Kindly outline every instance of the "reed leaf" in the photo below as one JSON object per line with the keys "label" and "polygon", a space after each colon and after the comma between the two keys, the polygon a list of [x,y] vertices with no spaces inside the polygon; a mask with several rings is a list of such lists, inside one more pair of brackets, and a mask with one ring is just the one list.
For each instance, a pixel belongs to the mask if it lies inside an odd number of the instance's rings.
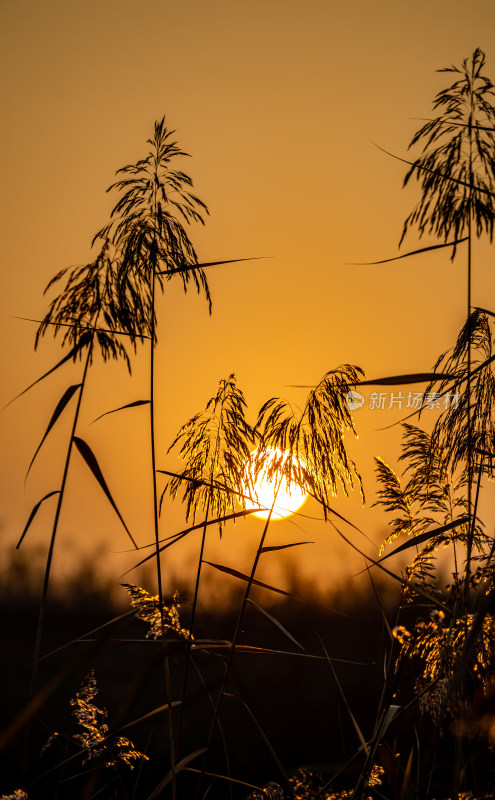
{"label": "reed leaf", "polygon": [[226,264],[231,263],[241,262],[253,260],[258,260],[264,257],[252,257],[250,258],[232,259],[219,261],[207,262],[199,263],[192,266],[167,270],[158,271],[157,275],[158,274],[163,275],[171,275],[173,274],[196,270],[200,268],[202,269],[207,267]]}
{"label": "reed leaf", "polygon": [[96,422],[105,416],[118,412],[118,411],[140,406],[145,405],[149,405],[150,401],[148,400],[137,400],[119,407],[115,409],[105,412],[92,421]]}
{"label": "reed leaf", "polygon": [[[454,377],[449,375],[430,372],[424,372],[422,373],[416,373],[385,377],[376,379],[364,380],[359,380],[352,384],[356,386],[377,385],[405,385],[419,383],[429,382],[436,379],[449,379]],[[310,385],[291,385],[291,388],[315,388]]]}
{"label": "reed leaf", "polygon": [[251,599],[249,598],[247,602],[255,608],[264,616],[268,619],[291,641],[302,650],[304,651],[305,649],[280,622],[272,615]]}
{"label": "reed leaf", "polygon": [[237,695],[226,691],[225,696],[232,698],[241,704],[246,710],[254,724],[260,736],[268,750],[273,760],[281,774],[291,795],[294,796],[291,786],[289,777],[280,760],[275,750],[254,713],[245,701]]}
{"label": "reed leaf", "polygon": [[260,549],[260,553],[264,553],[269,552],[282,550],[290,548],[297,546],[314,543],[315,542],[306,541],[302,542],[298,542],[281,545],[269,546],[265,546]]}
{"label": "reed leaf", "polygon": [[[389,558],[412,547],[416,547],[420,544],[451,530],[469,522],[469,517],[462,517],[462,518],[435,529],[413,537],[407,542],[401,545],[380,559],[380,563]],[[443,540],[438,539],[439,543],[448,537],[443,537]]]}
{"label": "reed leaf", "polygon": [[168,773],[160,782],[152,793],[148,796],[147,800],[156,800],[163,791],[175,778],[178,773],[187,768],[190,763],[205,752],[205,748],[200,748],[185,757],[175,764],[175,768]]}
{"label": "reed leaf", "polygon": [[[192,531],[201,529],[209,525],[216,525],[220,523],[224,524],[227,521],[243,517],[255,513],[256,509],[247,509],[245,510],[239,511],[221,518],[221,520],[216,518],[210,519],[194,525],[168,538],[171,540],[166,544],[162,544],[159,548],[160,553],[180,539],[184,537]],[[128,570],[126,573],[133,570],[155,557],[155,553],[153,553]],[[146,547],[155,547],[154,543],[151,545],[146,545]],[[142,547],[138,547],[135,549],[143,549]]]}
{"label": "reed leaf", "polygon": [[74,436],[73,440],[76,446],[87,465],[96,479],[117,515],[135,548],[139,549],[123,518],[111,494],[94,453],[86,442],[79,437]]}
{"label": "reed leaf", "polygon": [[6,408],[16,400],[23,395],[40,382],[54,372],[65,363],[70,360],[76,360],[77,356],[83,348],[89,344],[92,336],[88,335],[85,337],[81,337],[77,344],[59,361],[51,368],[8,402],[4,408]]}
{"label": "reed leaf", "polygon": [[244,573],[235,569],[214,563],[204,560],[204,563],[222,572],[237,578],[245,582],[251,583],[251,584],[285,596],[290,597],[290,593],[252,578]]}
{"label": "reed leaf", "polygon": [[76,391],[81,388],[81,384],[75,384],[68,387],[59,401],[53,413],[43,437],[35,452],[27,470],[26,476],[26,480],[38,453],[47,437],[50,431]]}
{"label": "reed leaf", "polygon": [[360,266],[373,265],[378,265],[395,261],[423,253],[448,247],[455,247],[459,244],[469,240],[467,236],[458,239],[440,244],[427,246],[393,257],[370,262],[348,262],[352,265]]}
{"label": "reed leaf", "polygon": [[26,534],[38,511],[43,502],[52,496],[60,493],[60,490],[53,490],[45,495],[41,500],[36,503],[31,512],[22,533],[20,538],[16,546],[16,550],[19,548]]}

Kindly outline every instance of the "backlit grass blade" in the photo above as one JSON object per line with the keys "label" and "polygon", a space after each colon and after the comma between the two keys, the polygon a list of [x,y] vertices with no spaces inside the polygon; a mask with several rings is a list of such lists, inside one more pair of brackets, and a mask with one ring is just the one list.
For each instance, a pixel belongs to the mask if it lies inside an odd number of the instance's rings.
{"label": "backlit grass blade", "polygon": [[145,405],[149,405],[150,401],[148,400],[137,400],[112,410],[105,412],[92,421],[95,422],[107,415],[118,412],[118,411],[134,407]]}
{"label": "backlit grass blade", "polygon": [[54,366],[18,394],[3,407],[6,408],[16,400],[27,392],[37,384],[47,377],[68,361],[75,358],[78,352],[90,341],[90,337],[87,339],[81,337],[80,341]]}
{"label": "backlit grass blade", "polygon": [[178,773],[183,770],[193,761],[199,756],[206,752],[206,748],[201,748],[191,753],[176,764],[175,769],[170,771],[163,779],[148,798],[148,800],[155,800]]}
{"label": "backlit grass blade", "polygon": [[70,323],[66,323],[58,321],[43,320],[28,318],[21,316],[13,316],[14,319],[17,319],[39,323],[47,326],[49,325],[59,327],[76,329],[100,333],[107,333],[115,335],[129,336],[138,339],[149,339],[149,336],[141,332],[106,328],[84,325],[82,325],[78,322]]}
{"label": "backlit grass blade", "polygon": [[246,702],[240,697],[226,691],[225,696],[229,697],[239,702],[244,707],[255,726],[259,734],[284,780],[289,790],[292,794],[291,786],[289,777],[280,760],[275,750],[264,731],[256,716]]}
{"label": "backlit grass blade", "polygon": [[[457,388],[470,379],[491,363],[495,361],[495,355],[493,355],[484,361],[475,368],[456,380],[444,390],[436,395],[436,399],[438,400],[451,392],[452,390]],[[404,422],[421,413],[422,409],[421,407],[400,420],[382,428],[377,429],[379,430],[386,430]]]}
{"label": "backlit grass blade", "polygon": [[[207,525],[211,525],[218,524],[219,520],[218,518],[197,523],[189,528],[175,534],[171,537],[169,537],[170,541],[162,545],[159,549],[160,552],[166,549],[180,539],[184,537],[191,532],[195,530],[202,529]],[[223,522],[242,517],[255,513],[257,509],[249,509],[230,514],[225,517],[221,517]],[[156,557],[156,553],[152,553],[129,570],[124,574],[140,566],[149,560]],[[146,545],[145,547],[153,547],[154,544],[150,545]],[[137,547],[134,549],[145,549],[141,547]]]}
{"label": "backlit grass blade", "polygon": [[299,542],[281,545],[273,546],[265,546],[260,549],[260,554],[263,553],[281,550],[297,546],[315,543],[311,541],[305,541],[303,542]]}
{"label": "backlit grass blade", "polygon": [[369,756],[369,748],[358,723],[351,709],[334,668],[325,646],[321,638],[318,636],[331,670],[341,697],[354,727],[361,745],[366,755]]}
{"label": "backlit grass blade", "polygon": [[60,490],[53,490],[44,496],[41,500],[36,503],[31,512],[23,531],[21,536],[16,546],[17,550],[19,548],[30,526],[40,507],[45,500],[54,495],[60,493]]}
{"label": "backlit grass blade", "polygon": [[88,641],[97,641],[96,639],[90,640],[89,637],[100,631],[116,625],[123,620],[134,616],[134,608],[96,627],[76,638],[68,641],[62,645],[44,655],[40,659],[41,661],[51,657],[57,653],[73,645],[73,644]]}
{"label": "backlit grass blade", "polygon": [[[246,787],[253,790],[258,791],[262,791],[262,788],[256,785],[237,779],[211,772],[207,771],[203,772],[206,777],[210,777],[221,780],[227,781],[230,783]],[[196,768],[187,767],[186,771],[198,774],[202,772]]]}
{"label": "backlit grass blade", "polygon": [[[293,657],[315,661],[326,661],[327,657],[305,652],[287,651],[248,645],[235,644],[235,654]],[[199,640],[193,646],[194,650],[214,651],[221,650],[227,650],[232,651],[234,643],[221,641],[213,642]],[[342,658],[330,657],[332,661],[336,663],[351,664],[355,666],[371,667],[373,662],[365,662]]]}
{"label": "backlit grass blade", "polygon": [[129,723],[124,724],[114,731],[112,731],[111,737],[117,733],[120,733],[129,729],[151,718],[164,711],[168,712],[170,708],[181,706],[181,701],[173,701],[169,704],[164,704],[155,708]]}
{"label": "backlit grass blade", "polygon": [[453,380],[454,376],[450,374],[430,372],[426,372],[424,373],[414,373],[368,380],[359,382],[355,385],[363,386],[370,385],[405,385],[419,383],[423,383],[438,380]]}
{"label": "backlit grass blade", "polygon": [[[250,496],[225,485],[225,484],[215,480],[206,480],[199,478],[190,477],[182,473],[177,473],[161,469],[157,469],[156,472],[162,474],[182,480],[198,486],[206,486],[215,488],[236,496],[252,503],[257,502]],[[268,510],[266,506],[258,503],[256,510]],[[218,522],[220,518],[217,518],[216,522]]]}
{"label": "backlit grass blade", "polygon": [[100,468],[94,453],[84,440],[74,435],[73,440],[83,458],[101,487],[120,520],[133,544],[136,550],[138,547],[123,518],[111,494]]}
{"label": "backlit grass blade", "polygon": [[378,563],[379,563],[393,556],[414,546],[416,546],[432,538],[469,522],[469,517],[463,517],[433,530],[415,536],[380,559]]}
{"label": "backlit grass blade", "polygon": [[495,317],[495,312],[489,310],[484,308],[478,307],[476,307],[477,310],[482,312],[490,316],[491,316]]}
{"label": "backlit grass blade", "polygon": [[372,543],[370,539],[357,526],[342,515],[329,506],[319,498],[314,495],[308,490],[307,494],[318,502],[326,511],[331,513],[343,522],[351,527],[366,538]]}
{"label": "backlit grass blade", "polygon": [[[368,566],[366,568],[375,597],[384,623],[385,628],[388,634],[389,638],[392,644],[394,642],[394,638],[393,633],[387,618],[384,608],[372,577],[371,572]],[[384,677],[386,680],[386,659],[385,657],[384,668]]]}
{"label": "backlit grass blade", "polygon": [[452,609],[438,598],[425,591],[418,585],[396,574],[389,570],[381,564],[381,560],[376,560],[367,555],[362,551],[347,537],[340,531],[334,523],[332,523],[334,529],[337,533],[348,545],[362,556],[366,560],[375,566],[401,584],[412,588],[430,602],[434,606],[440,608],[450,616],[453,614]]}
{"label": "backlit grass blade", "polygon": [[207,564],[220,571],[237,578],[245,582],[251,583],[261,588],[267,589],[279,594],[290,597],[290,593],[270,585],[257,580],[258,579],[252,579],[247,575],[239,571],[232,568],[210,562],[205,560],[203,563]]}
{"label": "backlit grass blade", "polygon": [[[393,376],[388,376],[382,378],[358,381],[352,385],[356,386],[379,385],[407,385],[417,383],[427,383],[434,380],[454,380],[454,376],[449,374],[428,372],[416,373]],[[290,385],[290,388],[312,388],[311,385]]]}
{"label": "backlit grass blade", "polygon": [[391,262],[412,256],[433,250],[435,250],[447,247],[454,247],[461,243],[467,241],[469,237],[463,237],[458,239],[440,244],[428,246],[393,257],[376,261],[368,262],[347,262],[351,265],[361,266],[370,265],[378,265]]}
{"label": "backlit grass blade", "polygon": [[34,454],[27,471],[26,476],[26,480],[37,455],[48,435],[50,431],[76,391],[81,387],[81,384],[76,384],[68,387],[59,401],[53,413],[43,437]]}
{"label": "backlit grass blade", "polygon": [[272,615],[255,602],[252,599],[248,598],[247,602],[257,609],[260,613],[272,622],[286,637],[302,650],[306,650],[279,621]]}
{"label": "backlit grass blade", "polygon": [[212,266],[251,260],[258,260],[265,257],[250,257],[252,258],[239,259],[235,259],[219,261],[199,263],[173,269],[157,271],[157,275],[170,275],[197,270],[207,267]]}
{"label": "backlit grass blade", "polygon": [[458,179],[452,176],[443,174],[436,170],[431,169],[421,165],[416,162],[412,162],[396,155],[386,150],[377,144],[373,142],[376,147],[383,152],[393,158],[404,163],[408,164],[418,170],[436,175],[446,180],[466,187],[475,191],[483,193],[493,197],[495,197],[495,193],[485,188],[476,185],[472,186],[469,182]]}

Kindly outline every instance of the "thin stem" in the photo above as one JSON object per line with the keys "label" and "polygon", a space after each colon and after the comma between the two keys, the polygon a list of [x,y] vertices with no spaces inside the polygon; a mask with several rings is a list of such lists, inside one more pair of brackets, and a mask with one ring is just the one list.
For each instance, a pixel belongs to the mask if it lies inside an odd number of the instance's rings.
{"label": "thin stem", "polygon": [[205,774],[206,760],[211,747],[219,716],[220,710],[232,664],[242,624],[243,618],[253,583],[257,567],[275,505],[276,500],[281,481],[281,477],[275,489],[274,498],[262,534],[260,542],[256,554],[237,621],[228,659],[224,673],[209,734],[206,750],[203,756],[201,771],[196,790],[195,798],[198,798],[202,781]]}
{"label": "thin stem", "polygon": [[[474,527],[472,523],[472,494],[473,472],[472,432],[471,395],[471,363],[472,359],[471,334],[468,327],[468,350],[467,401],[467,457],[468,479],[467,495],[468,507],[468,535],[464,595],[465,611],[468,612],[469,606],[469,593],[472,546]],[[471,107],[469,121],[469,176],[468,229],[468,253],[467,276],[467,322],[468,326],[471,312],[472,266],[472,208],[473,186],[472,143],[473,97],[473,87],[471,83]]]}
{"label": "thin stem", "polygon": [[210,497],[209,496],[207,505],[199,556],[191,615],[190,628],[190,634],[187,643],[184,672],[184,676],[181,701],[177,731],[176,758],[178,757],[184,712],[185,699],[186,695],[190,660],[192,644],[192,636],[194,627],[199,590],[200,579],[202,567],[208,519],[209,517]]}
{"label": "thin stem", "polygon": [[151,457],[153,497],[153,512],[156,562],[158,593],[160,613],[166,687],[166,697],[169,708],[168,718],[169,722],[169,737],[172,780],[172,799],[176,800],[175,743],[172,704],[172,694],[170,670],[165,630],[164,610],[162,580],[159,538],[159,520],[156,475],[154,408],[154,396],[155,388],[154,384],[155,364],[155,300],[156,278],[156,249],[153,255],[151,297],[151,339],[150,362],[150,423]]}

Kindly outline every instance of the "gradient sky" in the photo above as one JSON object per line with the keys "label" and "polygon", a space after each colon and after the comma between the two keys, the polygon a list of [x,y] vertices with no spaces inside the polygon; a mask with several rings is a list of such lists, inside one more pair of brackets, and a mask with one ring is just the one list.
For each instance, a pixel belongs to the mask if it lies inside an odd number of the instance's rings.
{"label": "gradient sky", "polygon": [[[33,353],[34,325],[14,316],[39,317],[46,312],[45,284],[61,267],[89,261],[91,236],[106,222],[115,198],[105,193],[118,167],[145,156],[154,121],[165,114],[182,148],[193,156],[184,165],[211,212],[205,227],[189,229],[201,261],[259,256],[265,259],[213,268],[207,273],[213,297],[213,315],[209,317],[205,300],[171,282],[159,303],[158,466],[180,466],[164,454],[180,425],[203,407],[221,379],[234,372],[249,404],[251,421],[266,398],[282,395],[297,403],[304,403],[304,390],[289,388],[291,384],[314,384],[331,368],[345,362],[363,366],[368,377],[427,370],[452,343],[465,314],[466,271],[461,253],[453,265],[446,251],[381,266],[349,265],[396,255],[403,222],[418,197],[414,188],[400,189],[406,166],[384,155],[373,143],[404,157],[412,134],[431,112],[431,100],[447,79],[436,69],[460,62],[480,46],[487,54],[487,74],[495,76],[495,6],[492,0],[375,1],[297,0],[141,0],[0,0],[2,99],[2,292],[0,298],[2,406],[60,357],[58,344],[47,340]],[[90,424],[98,414],[146,395],[148,355],[142,349],[135,358],[131,380],[122,366],[96,367],[91,372],[79,434],[93,447],[117,502],[141,545],[152,540],[146,411],[136,409]],[[80,374],[80,366],[66,366],[0,414],[2,552],[14,544],[35,501],[59,485],[71,413],[69,408],[40,455],[24,488],[24,473],[62,391]],[[115,552],[127,548],[127,538],[76,454],[63,516],[57,564],[69,568],[83,552],[106,549],[106,569],[114,575],[133,559]],[[398,432],[376,430],[400,418],[399,411],[359,411],[354,414],[360,440],[348,444],[365,478],[368,506],[338,498],[335,507],[358,522],[377,543],[383,538],[385,523],[374,502],[373,454],[393,464],[398,453]],[[304,573],[323,585],[348,576],[351,562],[329,526],[302,518],[273,528],[273,543],[310,538],[316,543],[298,552],[297,563]],[[221,543],[215,532],[210,557],[246,569],[262,522],[252,520],[228,529]],[[494,289],[493,254],[486,241],[474,244],[473,304],[488,305]],[[55,506],[46,504],[24,545],[31,552],[45,547]],[[259,573],[284,583],[292,556],[285,555]],[[179,505],[166,509],[161,535],[180,530],[183,521]],[[174,556],[173,568],[181,569],[192,553],[185,547]],[[317,506],[307,503],[302,511],[317,516]],[[411,234],[405,248],[414,249],[418,242]]]}

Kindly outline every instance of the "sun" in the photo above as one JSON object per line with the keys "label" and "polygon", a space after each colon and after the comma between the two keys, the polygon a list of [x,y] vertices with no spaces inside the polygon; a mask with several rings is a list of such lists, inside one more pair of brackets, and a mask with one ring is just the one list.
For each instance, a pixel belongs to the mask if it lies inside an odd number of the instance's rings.
{"label": "sun", "polygon": [[[252,497],[258,502],[251,504],[247,502],[246,509],[255,508],[259,505],[264,508],[254,512],[253,516],[267,520],[273,503],[277,480],[277,473],[268,480],[267,473],[271,464],[282,457],[282,452],[277,449],[270,449],[268,454],[266,462],[255,481]],[[307,498],[307,493],[298,485],[292,483],[289,491],[286,478],[282,477],[271,519],[276,520],[285,518],[295,513],[303,504]],[[254,451],[246,463],[246,469],[251,477],[252,482],[254,479],[254,468],[257,451]],[[246,494],[251,493],[246,489]]]}

